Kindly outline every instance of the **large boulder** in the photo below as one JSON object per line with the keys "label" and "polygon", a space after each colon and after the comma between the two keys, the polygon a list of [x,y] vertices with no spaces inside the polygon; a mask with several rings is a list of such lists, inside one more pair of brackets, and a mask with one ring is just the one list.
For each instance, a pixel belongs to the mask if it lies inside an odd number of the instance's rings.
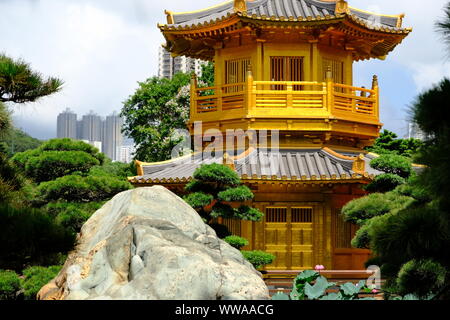
{"label": "large boulder", "polygon": [[268,289],[258,272],[243,257],[240,252],[218,238],[213,230],[205,224],[197,213],[180,198],[163,187],[140,188],[124,192],[116,196],[93,215],[82,228],[77,247],[69,256],[60,274],[37,294],[39,299],[58,299],[77,300],[81,299],[186,300],[210,300],[269,299]]}

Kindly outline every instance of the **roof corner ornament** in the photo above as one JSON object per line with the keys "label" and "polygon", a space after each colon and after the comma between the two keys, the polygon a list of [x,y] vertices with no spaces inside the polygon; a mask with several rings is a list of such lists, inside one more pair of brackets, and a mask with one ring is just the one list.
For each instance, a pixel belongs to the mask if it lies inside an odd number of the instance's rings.
{"label": "roof corner ornament", "polygon": [[336,2],[335,13],[336,15],[341,14],[350,14],[350,10],[348,4],[348,2],[344,0],[337,0]]}
{"label": "roof corner ornament", "polygon": [[235,13],[239,13],[246,12],[247,11],[247,7],[246,0],[234,0],[234,11]]}
{"label": "roof corner ornament", "polygon": [[363,175],[366,171],[366,163],[364,159],[365,158],[363,154],[360,154],[353,163],[352,171],[356,172],[355,173]]}
{"label": "roof corner ornament", "polygon": [[399,15],[398,18],[397,24],[396,26],[397,28],[401,28],[403,23],[403,20],[405,16],[405,13],[403,13]]}
{"label": "roof corner ornament", "polygon": [[167,17],[167,24],[174,24],[174,20],[173,13],[171,11],[165,10],[165,13]]}

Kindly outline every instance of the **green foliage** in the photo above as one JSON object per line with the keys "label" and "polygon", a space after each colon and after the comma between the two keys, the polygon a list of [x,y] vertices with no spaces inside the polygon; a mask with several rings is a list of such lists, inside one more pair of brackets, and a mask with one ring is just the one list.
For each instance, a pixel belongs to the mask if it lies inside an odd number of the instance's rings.
{"label": "green foliage", "polygon": [[6,134],[10,129],[12,126],[11,116],[9,111],[5,104],[0,101],[0,141],[3,141],[3,139]]}
{"label": "green foliage", "polygon": [[37,294],[41,288],[55,278],[61,270],[63,266],[51,266],[46,268],[39,266],[33,266],[25,269],[23,273],[25,277],[22,281],[22,286],[24,290],[25,299],[30,300],[35,300]]}
{"label": "green foliage", "polygon": [[424,260],[412,260],[403,265],[398,275],[397,284],[399,290],[399,294],[403,295],[412,294],[422,299],[432,294],[438,293],[446,284],[447,273],[446,268],[439,263],[430,259]]}
{"label": "green foliage", "polygon": [[4,143],[6,150],[5,150],[8,156],[13,156],[17,153],[24,152],[28,150],[35,149],[42,145],[42,141],[39,140],[32,137],[20,129],[15,128],[11,128],[7,130],[3,136],[0,135],[0,142]]}
{"label": "green foliage", "polygon": [[371,239],[371,248],[382,261],[400,266],[404,263],[413,259],[425,259],[431,257],[437,257],[444,260],[449,258],[448,248],[450,245],[446,228],[446,224],[442,222],[439,211],[431,206],[424,207],[409,207],[395,214],[391,214],[373,222],[368,234]]}
{"label": "green foliage", "polygon": [[126,164],[118,162],[112,162],[109,160],[105,160],[105,163],[101,166],[95,166],[90,169],[88,175],[93,176],[105,176],[114,177],[125,181],[128,177],[132,177],[137,175],[135,163]]}
{"label": "green foliage", "polygon": [[403,208],[409,204],[413,200],[409,197],[400,195],[394,192],[385,194],[377,193],[371,194],[365,197],[354,200],[345,205],[342,210],[345,221],[361,225],[365,224],[367,220],[371,219],[371,218],[384,215],[394,210],[397,210]]}
{"label": "green foliage", "polygon": [[364,187],[365,190],[369,192],[378,192],[383,193],[387,192],[392,191],[397,188],[397,187],[406,183],[405,179],[395,174],[387,173],[388,174],[384,174],[376,176],[374,180],[371,183]]}
{"label": "green foliage", "polygon": [[197,209],[201,209],[211,204],[214,199],[215,198],[211,195],[206,194],[199,192],[198,192],[190,194],[183,198],[192,208]]}
{"label": "green foliage", "polygon": [[256,268],[254,269],[259,269],[265,266],[270,264],[275,260],[275,256],[269,253],[268,253],[261,251],[241,251],[245,259],[246,259]]}
{"label": "green foliage", "polygon": [[369,231],[371,226],[370,223],[371,220],[365,224],[361,227],[359,228],[351,242],[352,247],[362,249],[370,249],[370,242]]}
{"label": "green foliage", "polygon": [[394,133],[385,129],[380,135],[380,136],[372,147],[367,148],[368,151],[378,154],[382,155],[391,153],[406,157],[410,157],[417,153],[424,143],[420,140],[416,139],[398,139],[398,136]]}
{"label": "green foliage", "polygon": [[45,182],[39,185],[38,191],[42,199],[47,202],[62,200],[69,202],[88,202],[92,201],[97,202],[107,200],[120,192],[128,190],[132,188],[129,183],[115,178],[104,176],[90,176],[84,177],[77,175],[69,175],[57,179],[53,181]]}
{"label": "green foliage", "polygon": [[[241,182],[239,177],[237,173],[228,166],[214,163],[209,165],[203,165],[196,170],[193,175],[194,179],[202,183],[215,186],[218,190],[216,191],[222,191],[227,187],[234,186],[232,187],[238,186]],[[186,191],[190,191],[188,186]]]}
{"label": "green foliage", "polygon": [[56,223],[48,213],[40,210],[29,208],[15,208],[5,204],[0,204],[0,268],[5,269],[21,270],[23,266],[29,263],[47,263],[52,260],[54,256],[61,252],[66,252],[72,249],[75,239],[75,235]]}
{"label": "green foliage", "polygon": [[[272,297],[272,300],[374,300],[371,298],[367,298],[359,299],[359,293],[367,293],[371,291],[366,287],[366,282],[363,280],[356,285],[352,283],[346,283],[338,287],[335,283],[331,283],[317,272],[312,270],[305,270],[296,277],[293,283],[293,289],[289,296],[282,293],[278,293]],[[337,293],[327,293],[327,290],[336,286],[340,291]]]}
{"label": "green foliage", "polygon": [[76,233],[80,232],[81,228],[85,222],[89,219],[94,212],[101,208],[104,203],[105,202],[72,203],[74,202],[57,202],[48,204],[43,208],[48,212],[54,217],[56,222],[72,232]]}
{"label": "green foliage", "polygon": [[239,187],[227,189],[228,190],[223,191],[218,194],[218,198],[220,201],[231,202],[244,202],[248,200],[254,199],[254,195],[251,191],[247,186],[239,186]]}
{"label": "green foliage", "polygon": [[0,102],[8,102],[21,103],[34,102],[40,98],[57,92],[61,90],[63,83],[60,79],[52,78],[44,79],[41,74],[32,70],[29,64],[21,60],[15,60],[9,57],[4,54],[0,54]]}
{"label": "green foliage", "polygon": [[31,150],[21,153],[16,154],[12,159],[15,165],[24,170],[27,175],[39,183],[53,180],[57,178],[77,172],[87,174],[92,167],[103,164],[105,156],[92,146],[81,141],[77,141],[70,139],[53,139],[43,144],[37,149]]}
{"label": "green foliage", "polygon": [[232,235],[234,236],[229,236],[225,238],[224,237],[224,241],[231,245],[233,247],[239,250],[249,244],[249,241],[246,239],[238,236]]}
{"label": "green foliage", "polygon": [[393,154],[384,154],[379,157],[372,160],[370,166],[375,169],[388,173],[397,175],[405,179],[410,177],[413,172],[413,170],[411,162],[408,158],[401,156]]}
{"label": "green foliage", "polygon": [[16,294],[20,289],[20,279],[18,275],[13,271],[8,271],[0,270],[0,300],[14,300],[16,296]]}
{"label": "green foliage", "polygon": [[186,129],[186,124],[189,118],[189,112],[190,108],[189,99],[189,89],[190,75],[179,73],[171,79],[153,77],[148,79],[144,82],[139,82],[139,87],[136,91],[124,104],[121,114],[124,119],[124,124],[123,129],[125,134],[133,139],[137,146],[135,157],[140,160],[149,162],[166,160],[170,158],[173,148],[182,140],[173,138],[176,129]]}
{"label": "green foliage", "polygon": [[258,210],[258,209],[243,205],[238,208],[239,209],[234,209],[234,213],[233,216],[238,219],[257,222],[261,221],[263,217],[264,216],[262,212]]}
{"label": "green foliage", "polygon": [[25,169],[26,174],[34,179],[37,183],[54,180],[57,178],[65,176],[75,172],[79,172],[85,174],[95,165],[99,165],[99,161],[85,152],[79,151],[68,151],[64,152],[56,151],[47,151],[36,157],[32,157],[27,161]]}
{"label": "green foliage", "polygon": [[206,64],[202,65],[201,70],[201,77],[199,78],[199,82],[202,83],[204,83],[207,87],[211,87],[215,85],[215,79],[214,81],[215,76],[214,74],[215,70],[214,63],[210,62],[209,62]]}

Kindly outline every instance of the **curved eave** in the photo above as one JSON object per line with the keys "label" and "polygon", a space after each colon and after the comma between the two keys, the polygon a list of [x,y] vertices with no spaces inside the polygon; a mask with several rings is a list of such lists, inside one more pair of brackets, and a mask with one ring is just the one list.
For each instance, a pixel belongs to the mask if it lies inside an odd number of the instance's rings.
{"label": "curved eave", "polygon": [[189,25],[162,25],[158,24],[158,26],[163,33],[177,34],[192,33],[199,33],[207,31],[221,29],[227,27],[236,23],[240,20],[247,22],[256,22],[280,25],[280,23],[289,25],[294,24],[298,26],[306,27],[310,25],[314,26],[318,23],[322,22],[327,23],[338,23],[347,20],[352,22],[359,26],[363,27],[368,30],[366,31],[390,34],[398,34],[407,35],[413,30],[410,28],[395,28],[382,25],[380,26],[372,26],[365,21],[352,14],[347,14],[331,15],[324,17],[314,17],[310,16],[305,18],[301,17],[297,18],[291,17],[284,17],[248,15],[247,12],[238,12],[233,14],[229,13],[223,17],[201,23]]}
{"label": "curved eave", "polygon": [[[337,176],[333,176],[329,178],[323,177],[313,177],[311,178],[301,177],[289,179],[284,177],[268,177],[270,176],[254,177],[243,175],[240,180],[244,183],[271,184],[335,184],[358,183],[367,183],[375,179],[375,175],[367,173],[362,174],[364,175],[358,174]],[[172,185],[176,184],[178,185],[185,184],[192,181],[192,177],[173,178],[167,179],[147,179],[136,177],[131,177],[127,180],[134,185]]]}

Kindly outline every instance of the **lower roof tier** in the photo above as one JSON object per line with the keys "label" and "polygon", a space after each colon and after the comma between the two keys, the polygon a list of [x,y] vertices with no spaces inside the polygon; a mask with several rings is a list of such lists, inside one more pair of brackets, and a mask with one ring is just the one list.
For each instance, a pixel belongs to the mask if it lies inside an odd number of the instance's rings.
{"label": "lower roof tier", "polygon": [[328,148],[320,149],[294,150],[283,150],[271,151],[260,149],[250,149],[233,157],[227,156],[208,157],[201,153],[192,154],[184,157],[159,163],[145,163],[137,161],[138,171],[138,176],[129,178],[130,182],[136,185],[167,184],[182,184],[192,180],[195,170],[203,164],[224,163],[224,159],[228,159],[226,163],[236,171],[243,182],[254,180],[264,181],[321,182],[348,182],[356,180],[363,180],[370,181],[376,176],[383,173],[370,167],[370,161],[377,156],[373,154],[338,153]]}

